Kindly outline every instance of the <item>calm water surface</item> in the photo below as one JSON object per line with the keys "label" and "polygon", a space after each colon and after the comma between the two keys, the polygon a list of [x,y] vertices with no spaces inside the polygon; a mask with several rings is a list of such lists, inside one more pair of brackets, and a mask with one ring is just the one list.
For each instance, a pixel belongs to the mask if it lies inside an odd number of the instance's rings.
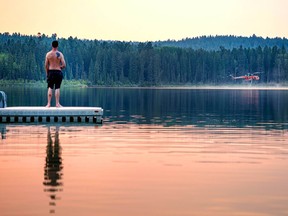
{"label": "calm water surface", "polygon": [[[90,124],[0,124],[1,135],[0,146],[0,215],[54,215],[151,216],[232,215],[247,216],[288,215],[288,91],[272,90],[215,90],[175,89],[154,89],[64,88],[61,93],[62,106],[102,106],[105,111],[104,122],[102,126]],[[31,88],[2,88],[8,95],[8,106],[44,106],[46,102],[46,90]]]}

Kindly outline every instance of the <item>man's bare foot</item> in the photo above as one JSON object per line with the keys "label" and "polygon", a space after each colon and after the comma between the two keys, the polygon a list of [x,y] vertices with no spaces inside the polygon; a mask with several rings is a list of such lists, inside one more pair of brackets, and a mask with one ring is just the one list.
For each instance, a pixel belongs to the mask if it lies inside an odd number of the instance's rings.
{"label": "man's bare foot", "polygon": [[61,108],[63,106],[61,104],[57,104],[56,106],[57,108]]}
{"label": "man's bare foot", "polygon": [[50,106],[52,105],[48,104],[44,107],[49,108],[50,108]]}

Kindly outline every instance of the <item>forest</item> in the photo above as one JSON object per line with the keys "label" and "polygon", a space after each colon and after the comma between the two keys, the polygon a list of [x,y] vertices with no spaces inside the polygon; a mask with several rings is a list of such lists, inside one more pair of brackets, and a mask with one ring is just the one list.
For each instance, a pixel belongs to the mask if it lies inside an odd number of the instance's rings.
{"label": "forest", "polygon": [[159,46],[166,46],[186,48],[200,49],[211,50],[219,50],[221,46],[227,49],[239,48],[241,46],[244,48],[257,48],[258,46],[263,47],[267,46],[271,47],[275,46],[288,48],[288,38],[269,38],[257,37],[255,34],[249,37],[237,36],[229,35],[231,36],[203,36],[199,37],[187,38],[179,40],[157,41],[152,43]]}
{"label": "forest", "polygon": [[[242,83],[231,79],[229,75],[239,76],[255,72],[260,72],[261,79],[256,83],[265,84],[287,84],[288,78],[288,64],[287,39],[276,38],[277,43],[271,39],[258,39],[262,41],[258,46],[251,46],[251,40],[255,40],[255,37],[247,38],[240,37],[236,47],[229,46],[231,39],[236,40],[236,36],[227,36],[226,41],[222,36],[220,44],[219,37],[209,38],[207,43],[202,42],[202,47],[182,47],[156,42],[131,42],[115,41],[87,40],[70,37],[66,38],[57,38],[56,33],[51,36],[44,35],[22,35],[18,33],[0,33],[0,80],[45,81],[46,77],[44,66],[45,55],[51,48],[51,42],[56,39],[59,41],[59,50],[64,54],[67,65],[64,71],[64,80],[85,80],[90,85],[113,86],[152,86],[175,85],[218,85]],[[208,48],[211,45],[219,44],[218,48]]]}

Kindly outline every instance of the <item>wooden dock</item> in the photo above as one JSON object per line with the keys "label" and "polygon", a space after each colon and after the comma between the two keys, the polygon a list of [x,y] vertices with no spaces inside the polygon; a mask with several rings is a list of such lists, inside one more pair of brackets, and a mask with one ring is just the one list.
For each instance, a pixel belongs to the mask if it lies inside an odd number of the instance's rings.
{"label": "wooden dock", "polygon": [[93,123],[102,124],[103,113],[103,109],[99,107],[63,107],[59,108],[53,107],[48,108],[44,107],[32,107],[26,106],[28,107],[10,107],[0,108],[0,123],[17,123],[21,122],[25,123],[36,122],[42,123],[41,122],[47,123],[52,122],[73,122],[78,123],[82,122],[87,123]]}

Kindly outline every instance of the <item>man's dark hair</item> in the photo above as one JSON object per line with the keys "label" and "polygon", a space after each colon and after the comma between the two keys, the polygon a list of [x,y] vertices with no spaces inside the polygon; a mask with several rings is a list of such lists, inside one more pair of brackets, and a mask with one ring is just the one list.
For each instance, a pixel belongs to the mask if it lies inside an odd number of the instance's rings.
{"label": "man's dark hair", "polygon": [[58,46],[58,41],[56,40],[52,42],[52,46],[53,48],[57,48]]}

